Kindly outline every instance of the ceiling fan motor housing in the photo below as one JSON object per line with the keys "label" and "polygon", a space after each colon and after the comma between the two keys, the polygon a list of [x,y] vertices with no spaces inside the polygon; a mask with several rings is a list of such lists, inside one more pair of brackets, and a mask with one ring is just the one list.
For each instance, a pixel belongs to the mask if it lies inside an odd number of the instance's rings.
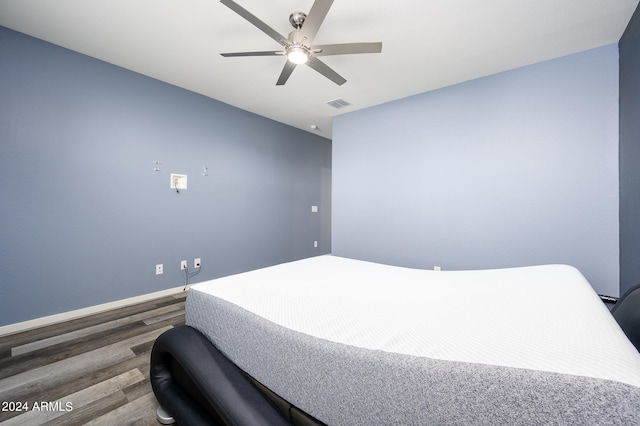
{"label": "ceiling fan motor housing", "polygon": [[294,45],[304,46],[308,48],[309,48],[306,38],[302,36],[300,30],[297,29],[288,34],[288,38],[289,42]]}

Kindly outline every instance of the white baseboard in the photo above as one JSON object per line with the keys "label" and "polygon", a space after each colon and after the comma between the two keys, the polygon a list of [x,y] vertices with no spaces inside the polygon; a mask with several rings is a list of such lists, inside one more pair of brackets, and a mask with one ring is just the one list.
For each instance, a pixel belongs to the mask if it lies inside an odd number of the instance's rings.
{"label": "white baseboard", "polygon": [[184,286],[178,287],[115,301],[89,307],[25,321],[0,327],[0,337],[17,333],[70,320],[79,318],[109,310],[124,307],[154,299],[172,295],[183,292]]}

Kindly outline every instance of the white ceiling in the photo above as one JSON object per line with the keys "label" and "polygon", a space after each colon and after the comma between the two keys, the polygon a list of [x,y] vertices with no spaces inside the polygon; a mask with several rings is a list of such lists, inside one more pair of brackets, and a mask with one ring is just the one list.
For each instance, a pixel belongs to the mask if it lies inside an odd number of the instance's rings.
{"label": "white ceiling", "polygon": [[[0,0],[0,25],[4,26],[290,125],[331,139],[333,116],[495,73],[617,42],[626,28],[639,0],[356,0],[335,0],[315,40],[314,44],[383,41],[382,53],[326,57],[322,60],[348,80],[340,87],[308,67],[298,67],[284,87],[274,85],[286,60],[282,57],[223,58],[219,53],[281,49],[280,45],[217,0]],[[284,36],[293,29],[288,22],[289,13],[298,10],[308,12],[314,0],[235,0]],[[353,104],[338,110],[325,103],[340,97]],[[310,130],[314,123],[319,130]]]}

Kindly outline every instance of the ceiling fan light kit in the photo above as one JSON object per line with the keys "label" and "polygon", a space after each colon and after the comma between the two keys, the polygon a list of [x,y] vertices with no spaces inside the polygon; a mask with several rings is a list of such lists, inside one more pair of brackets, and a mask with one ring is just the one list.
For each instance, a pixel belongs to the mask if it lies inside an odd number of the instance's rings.
{"label": "ceiling fan light kit", "polygon": [[287,60],[276,85],[284,85],[297,65],[305,64],[340,86],[345,83],[345,79],[318,58],[320,56],[369,53],[380,53],[382,49],[382,42],[364,43],[354,43],[319,45],[312,45],[313,41],[334,0],[316,0],[308,14],[298,11],[290,14],[289,21],[294,29],[286,38],[254,15],[232,0],[219,0],[226,6],[251,23],[284,47],[284,51],[268,51],[225,53],[220,54],[225,57],[256,56],[286,56]]}
{"label": "ceiling fan light kit", "polygon": [[291,62],[297,65],[305,64],[308,61],[310,54],[309,50],[305,47],[300,45],[293,45],[288,47],[286,51],[287,55],[287,59]]}

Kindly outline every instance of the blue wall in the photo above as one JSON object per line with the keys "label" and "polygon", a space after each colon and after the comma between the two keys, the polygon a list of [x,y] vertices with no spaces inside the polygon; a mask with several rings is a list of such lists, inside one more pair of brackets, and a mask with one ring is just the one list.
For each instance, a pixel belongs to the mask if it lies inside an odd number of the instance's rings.
{"label": "blue wall", "polygon": [[640,7],[639,5],[619,43],[620,49],[620,280],[621,294],[633,286],[640,283]]}
{"label": "blue wall", "polygon": [[[331,141],[111,65],[0,27],[0,176],[2,199],[0,206],[0,326],[25,320],[184,285],[184,275],[179,269],[179,260],[202,258],[203,271],[192,280],[199,281],[287,261],[330,252],[330,203]],[[179,194],[169,188],[170,173],[188,174],[188,189]],[[155,265],[163,262],[165,274],[155,276]],[[320,205],[320,213],[311,214],[311,205]],[[159,172],[153,172],[154,160],[161,161]],[[201,176],[207,166],[209,176]]]}
{"label": "blue wall", "polygon": [[339,255],[412,267],[455,269],[482,269],[562,262],[579,268],[599,292],[615,295],[619,293],[618,230],[618,46],[612,45],[468,82],[337,117],[334,121],[333,149],[332,253]]}

